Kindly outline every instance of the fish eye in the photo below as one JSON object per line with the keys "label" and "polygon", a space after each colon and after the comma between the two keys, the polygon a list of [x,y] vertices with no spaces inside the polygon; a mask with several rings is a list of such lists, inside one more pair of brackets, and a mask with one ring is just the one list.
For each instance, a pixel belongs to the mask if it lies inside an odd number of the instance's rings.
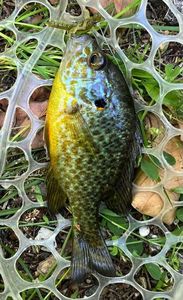
{"label": "fish eye", "polygon": [[89,56],[88,60],[88,64],[92,69],[97,70],[102,69],[106,64],[106,59],[104,55],[102,53],[98,52],[94,52]]}
{"label": "fish eye", "polygon": [[102,110],[104,109],[107,104],[106,100],[104,99],[98,99],[94,101],[94,103],[97,108],[97,109]]}

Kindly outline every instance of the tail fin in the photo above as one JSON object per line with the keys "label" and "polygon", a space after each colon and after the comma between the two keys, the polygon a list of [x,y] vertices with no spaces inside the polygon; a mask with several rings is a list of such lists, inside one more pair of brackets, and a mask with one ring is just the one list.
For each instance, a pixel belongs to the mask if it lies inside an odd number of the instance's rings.
{"label": "tail fin", "polygon": [[86,275],[90,273],[95,270],[102,275],[110,277],[112,276],[116,276],[116,272],[106,245],[101,236],[101,246],[95,247],[90,246],[80,235],[75,235],[77,236],[74,236],[73,244],[73,248],[71,268],[71,277],[74,282],[81,282],[85,279]]}

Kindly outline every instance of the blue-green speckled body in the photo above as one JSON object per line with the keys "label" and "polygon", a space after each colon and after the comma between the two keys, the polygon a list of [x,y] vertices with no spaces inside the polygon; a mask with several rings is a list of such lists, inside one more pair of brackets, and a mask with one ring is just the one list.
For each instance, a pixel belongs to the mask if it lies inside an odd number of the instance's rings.
{"label": "blue-green speckled body", "polygon": [[[55,86],[58,90],[59,97],[53,88],[50,98],[47,115],[46,126],[49,143],[51,176],[55,177],[63,198],[67,197],[72,210],[75,236],[84,241],[84,249],[88,244],[91,249],[103,247],[103,241],[99,230],[98,217],[99,204],[102,200],[106,202],[108,206],[119,212],[125,211],[131,200],[131,192],[133,171],[138,150],[137,131],[137,121],[132,98],[123,76],[118,69],[100,50],[95,40],[87,35],[75,37],[68,42],[66,51],[55,81]],[[92,54],[100,52],[104,58],[105,64],[99,69],[91,68],[89,60]],[[62,200],[50,197],[48,192],[48,202],[52,211],[57,211],[62,204]],[[93,261],[94,250],[88,250],[88,266],[102,272]],[[106,102],[104,107],[96,106],[97,102]],[[76,265],[75,257],[72,264]]]}

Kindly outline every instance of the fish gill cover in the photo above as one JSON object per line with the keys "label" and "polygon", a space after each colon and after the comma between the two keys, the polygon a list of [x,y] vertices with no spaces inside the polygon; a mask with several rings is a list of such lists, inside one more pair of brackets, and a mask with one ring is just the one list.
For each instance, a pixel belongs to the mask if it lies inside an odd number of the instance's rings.
{"label": "fish gill cover", "polygon": [[[68,1],[63,0],[58,3],[53,1],[15,1],[15,6],[13,10],[13,1],[4,2],[3,18],[0,22],[2,38],[9,37],[2,46],[0,58],[1,70],[1,89],[0,102],[4,119],[0,134],[0,164],[1,176],[0,180],[1,190],[0,238],[1,242],[0,257],[0,299],[68,299],[72,298],[103,299],[110,299],[110,292],[113,291],[111,299],[121,299],[129,297],[133,299],[173,299],[178,300],[182,298],[183,279],[181,273],[182,229],[180,225],[165,226],[163,222],[170,223],[165,214],[168,210],[174,212],[177,207],[176,221],[182,221],[182,201],[171,202],[172,196],[170,189],[182,195],[182,153],[175,158],[175,149],[180,149],[182,130],[175,120],[181,118],[183,85],[181,79],[182,69],[160,58],[160,52],[182,46],[183,34],[183,17],[170,0],[163,1],[176,17],[179,27],[179,31],[163,31],[161,27],[150,21],[146,12],[148,1],[139,1],[140,5],[133,16],[122,18],[111,18],[112,12],[102,8],[98,1],[91,1],[78,0],[80,10],[75,9],[75,4],[68,10]],[[101,208],[102,223],[109,229],[104,231],[111,254],[115,257],[120,252],[127,264],[121,268],[118,265],[118,277],[110,278],[95,274],[78,287],[73,286],[68,293],[69,275],[70,255],[71,247],[69,240],[71,233],[68,209],[54,218],[46,208],[46,194],[44,182],[45,169],[47,165],[47,157],[42,149],[39,156],[34,152],[34,143],[40,141],[44,124],[43,118],[45,114],[45,93],[49,93],[54,71],[48,67],[53,63],[56,70],[65,47],[64,30],[47,27],[46,22],[50,19],[70,23],[83,21],[85,6],[95,8],[110,25],[106,44],[105,31],[98,32],[97,37],[102,46],[116,50],[116,60],[122,59],[125,65],[127,80],[132,75],[134,86],[138,87],[141,94],[146,93],[147,103],[137,97],[136,106],[141,122],[149,116],[150,129],[148,133],[155,138],[149,143],[147,132],[143,132],[144,142],[143,157],[141,163],[141,170],[151,181],[142,178],[143,184],[139,184],[138,176],[134,186],[134,194],[151,198],[152,206],[158,203],[161,207],[154,218],[143,217],[137,220],[136,215],[130,214],[127,219],[119,216],[105,208]],[[119,29],[127,26],[145,30],[151,41],[149,48],[140,49],[142,55],[138,57],[134,55],[139,50],[136,43],[128,49],[118,35],[123,34]],[[47,73],[44,72],[43,63],[46,51],[50,46],[52,57],[46,56]],[[148,272],[153,282],[142,283]],[[151,246],[148,250],[148,231],[153,231],[150,236]],[[24,125],[17,123],[24,114]],[[27,18],[26,11],[31,7],[31,13]],[[178,185],[171,185],[175,178]],[[13,12],[7,16],[7,8]],[[27,43],[32,51],[26,51]],[[161,136],[157,143],[157,136]],[[177,56],[182,54],[177,51]],[[138,241],[139,233],[141,237]]]}

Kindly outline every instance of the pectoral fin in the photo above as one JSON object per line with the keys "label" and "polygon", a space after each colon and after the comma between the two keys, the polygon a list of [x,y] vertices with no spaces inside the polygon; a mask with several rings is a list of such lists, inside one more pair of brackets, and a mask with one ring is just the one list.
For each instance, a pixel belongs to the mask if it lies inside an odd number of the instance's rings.
{"label": "pectoral fin", "polygon": [[86,121],[83,117],[81,113],[79,111],[72,115],[70,119],[70,123],[68,123],[68,128],[72,134],[75,139],[76,141],[77,139],[78,144],[82,146],[94,155],[99,152],[98,146],[97,145],[94,141],[94,139],[89,127]]}
{"label": "pectoral fin", "polygon": [[67,198],[67,196],[59,184],[59,183],[54,173],[52,168],[50,167],[48,171],[46,179],[47,193],[47,198],[48,206],[49,210],[53,213],[55,213],[59,212],[60,209],[65,206],[65,202]]}

